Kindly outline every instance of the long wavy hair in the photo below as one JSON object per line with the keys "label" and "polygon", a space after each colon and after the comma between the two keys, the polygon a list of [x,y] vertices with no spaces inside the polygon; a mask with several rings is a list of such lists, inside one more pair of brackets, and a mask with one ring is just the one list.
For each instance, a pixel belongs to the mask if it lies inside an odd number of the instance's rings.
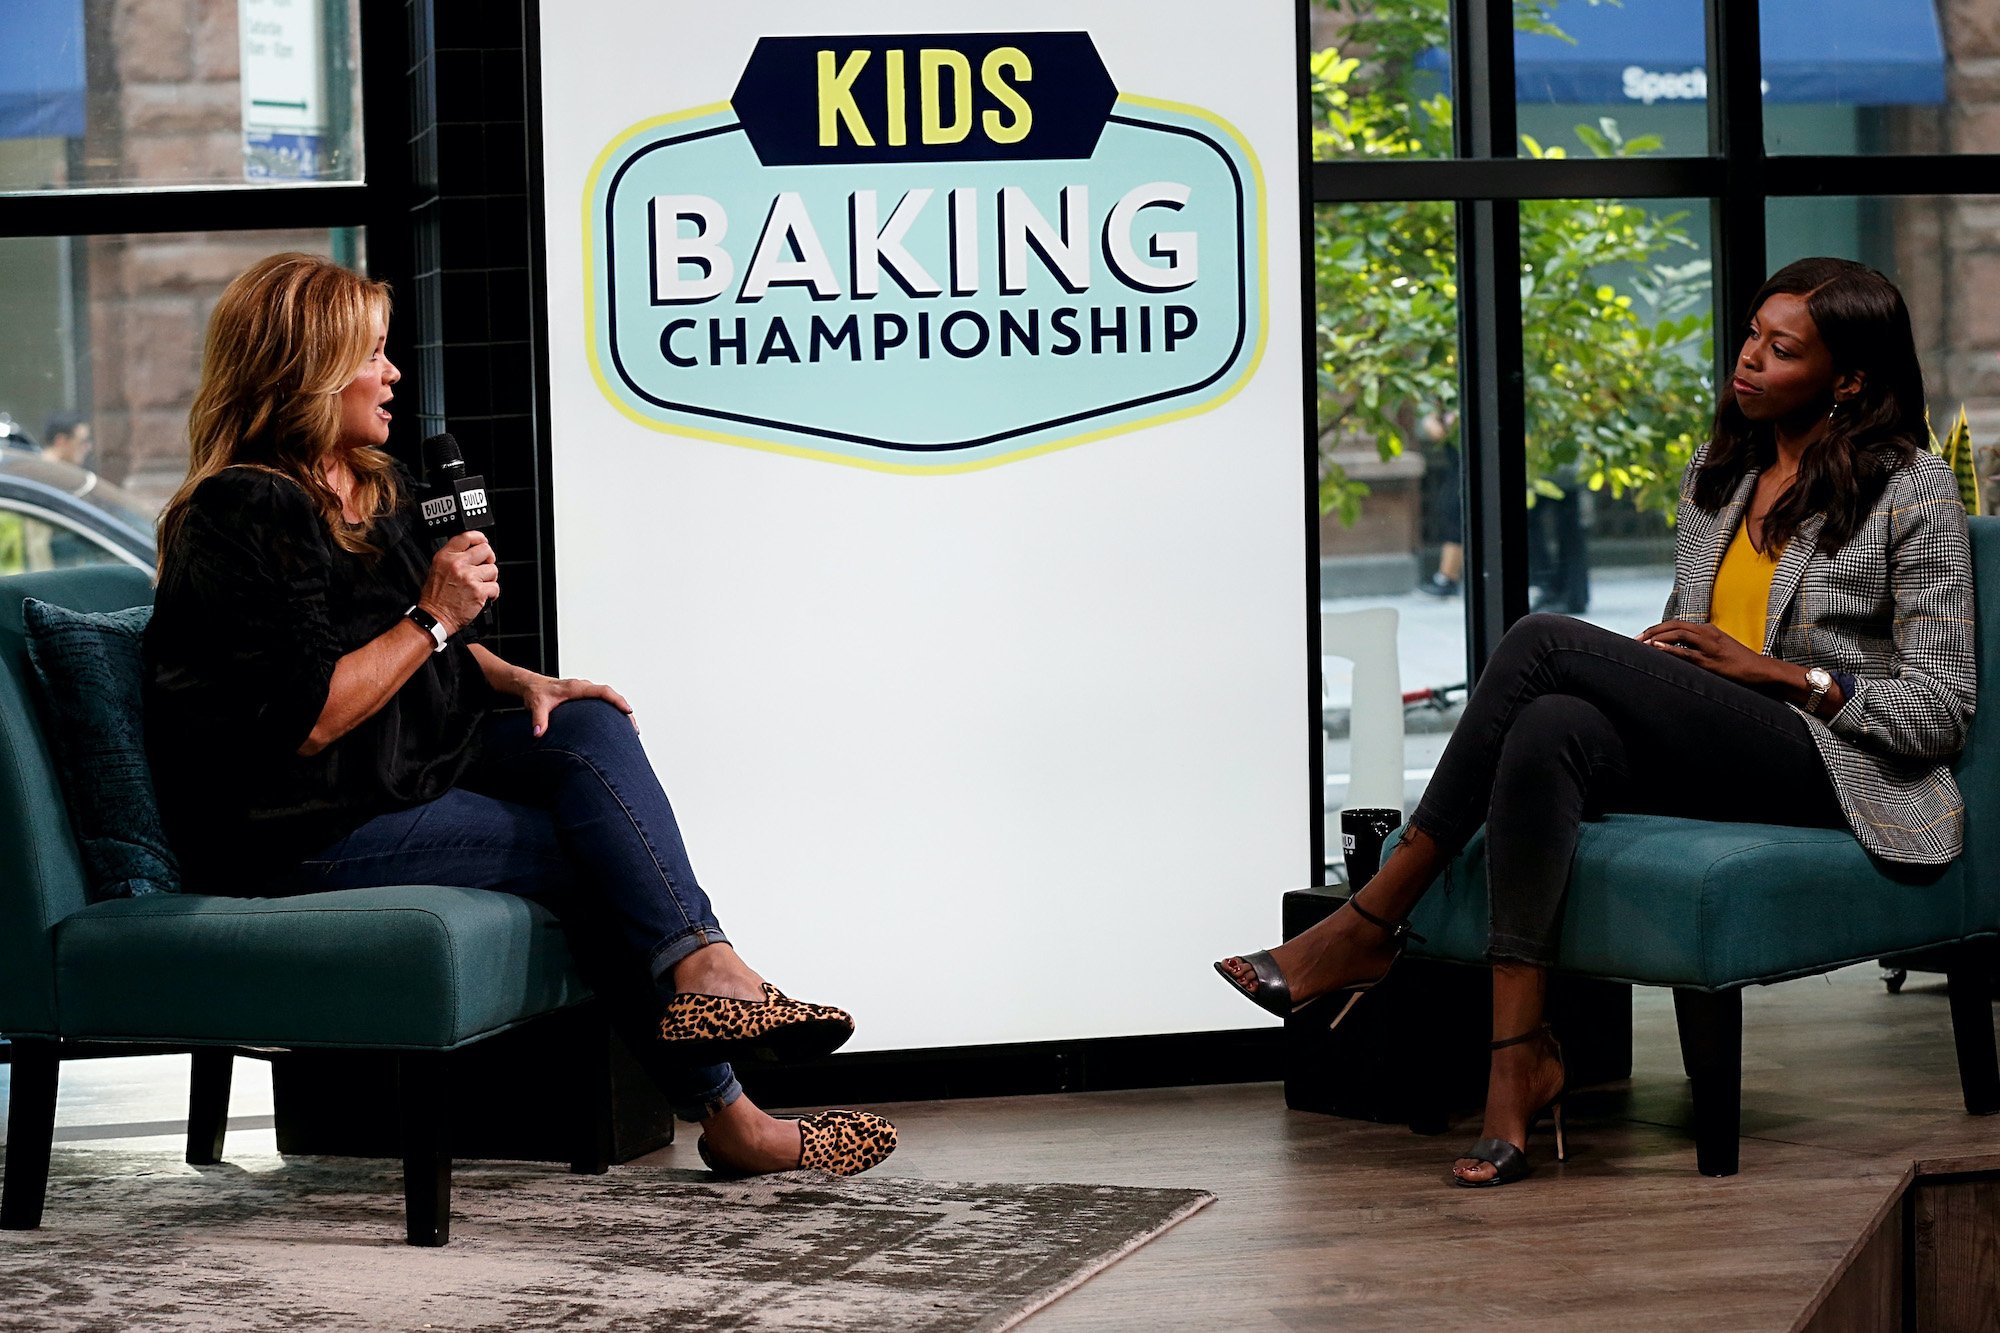
{"label": "long wavy hair", "polygon": [[[1907,308],[1898,288],[1879,271],[1848,260],[1817,256],[1790,263],[1769,278],[1751,302],[1751,318],[1773,294],[1801,295],[1838,374],[1860,373],[1863,385],[1855,395],[1835,406],[1820,438],[1804,452],[1797,477],[1764,519],[1767,546],[1776,549],[1789,541],[1811,514],[1825,515],[1817,546],[1833,554],[1853,537],[1892,475],[1922,448],[1927,432],[1924,384]],[[1693,488],[1694,504],[1712,514],[1723,508],[1747,470],[1769,468],[1776,456],[1774,432],[1769,423],[1753,423],[1743,414],[1731,384],[1722,385],[1711,442]]]}
{"label": "long wavy hair", "polygon": [[387,453],[372,447],[346,451],[345,460],[354,480],[352,501],[364,518],[353,525],[344,520],[342,501],[325,479],[324,462],[339,446],[342,390],[357,376],[373,349],[377,316],[386,324],[390,308],[389,287],[321,258],[302,253],[284,253],[265,258],[230,282],[217,302],[207,325],[200,384],[189,415],[190,464],[187,478],[162,510],[157,528],[163,563],[172,555],[193,493],[205,480],[232,466],[254,467],[289,478],[309,496],[336,544],[355,554],[377,553],[369,538],[375,523],[400,502],[394,462]]}

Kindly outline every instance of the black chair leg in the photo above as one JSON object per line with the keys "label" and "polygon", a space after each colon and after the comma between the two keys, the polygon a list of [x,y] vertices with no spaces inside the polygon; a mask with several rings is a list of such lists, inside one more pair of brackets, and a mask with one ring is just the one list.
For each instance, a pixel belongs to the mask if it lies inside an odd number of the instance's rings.
{"label": "black chair leg", "polygon": [[53,1137],[60,1063],[58,1042],[45,1039],[13,1038],[11,1056],[10,1094],[4,1185],[0,1187],[0,1229],[25,1230],[38,1228],[42,1220]]}
{"label": "black chair leg", "polygon": [[449,1137],[449,1090],[445,1052],[403,1052],[397,1058],[399,1110],[403,1150],[404,1185],[408,1244],[439,1248],[449,1242],[452,1161]]}
{"label": "black chair leg", "polygon": [[1996,1054],[1993,1006],[1988,987],[1988,963],[1977,950],[1963,946],[1953,951],[1946,962],[1949,1002],[1964,1103],[1969,1114],[1986,1116],[2000,1111],[2000,1058]]}
{"label": "black chair leg", "polygon": [[1716,1177],[1736,1174],[1739,1166],[1742,1035],[1742,990],[1712,992],[1676,987],[1674,997],[1684,1059],[1691,1080],[1698,1168],[1703,1175]]}
{"label": "black chair leg", "polygon": [[192,1052],[186,1160],[189,1165],[214,1165],[222,1160],[225,1144],[234,1052],[227,1047],[199,1047]]}
{"label": "black chair leg", "polygon": [[[1680,1009],[1677,1002],[1677,1029],[1684,1076],[1690,1081],[1694,1079],[1698,1061],[1697,1053],[1690,1039],[1691,1024],[1679,1020]],[[1675,991],[1677,1001],[1681,992]]]}

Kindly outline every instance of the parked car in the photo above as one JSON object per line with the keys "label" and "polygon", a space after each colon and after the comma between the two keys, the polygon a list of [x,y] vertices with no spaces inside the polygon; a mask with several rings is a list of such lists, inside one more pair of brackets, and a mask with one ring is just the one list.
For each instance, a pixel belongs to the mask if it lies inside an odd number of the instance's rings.
{"label": "parked car", "polygon": [[152,572],[157,560],[153,513],[126,493],[91,471],[28,450],[0,446],[0,575],[95,564],[124,563]]}

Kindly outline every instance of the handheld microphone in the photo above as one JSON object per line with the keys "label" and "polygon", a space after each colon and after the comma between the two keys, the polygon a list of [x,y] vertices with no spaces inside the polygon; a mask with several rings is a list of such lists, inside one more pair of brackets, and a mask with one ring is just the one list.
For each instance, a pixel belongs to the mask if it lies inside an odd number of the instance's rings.
{"label": "handheld microphone", "polygon": [[419,509],[427,532],[440,543],[461,532],[476,530],[491,533],[493,518],[483,477],[466,473],[461,449],[452,433],[440,433],[423,440],[422,449],[426,482]]}
{"label": "handheld microphone", "polygon": [[[447,432],[426,437],[421,446],[426,479],[418,502],[423,525],[438,547],[460,533],[476,530],[490,534],[494,521],[483,477],[466,473],[461,448],[453,435]],[[483,629],[491,629],[494,611],[489,601],[475,621]]]}

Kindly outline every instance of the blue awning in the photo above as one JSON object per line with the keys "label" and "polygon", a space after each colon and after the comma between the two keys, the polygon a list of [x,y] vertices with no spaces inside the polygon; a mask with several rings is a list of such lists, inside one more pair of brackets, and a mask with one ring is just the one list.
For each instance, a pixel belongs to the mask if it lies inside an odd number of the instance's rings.
{"label": "blue awning", "polygon": [[85,56],[82,0],[0,0],[0,22],[4,22],[4,34],[0,34],[0,138],[81,137],[85,131]]}
{"label": "blue awning", "polygon": [[[1934,0],[1761,0],[1762,53],[1767,102],[1876,106],[1944,104],[1945,54]],[[1584,104],[1656,103],[1705,100],[1707,82],[1703,0],[1626,0],[1621,4],[1563,0],[1554,6],[1554,21],[1574,42],[1528,33],[1516,34],[1517,89],[1521,101]],[[1428,69],[1448,70],[1448,54],[1433,50],[1419,62]]]}

